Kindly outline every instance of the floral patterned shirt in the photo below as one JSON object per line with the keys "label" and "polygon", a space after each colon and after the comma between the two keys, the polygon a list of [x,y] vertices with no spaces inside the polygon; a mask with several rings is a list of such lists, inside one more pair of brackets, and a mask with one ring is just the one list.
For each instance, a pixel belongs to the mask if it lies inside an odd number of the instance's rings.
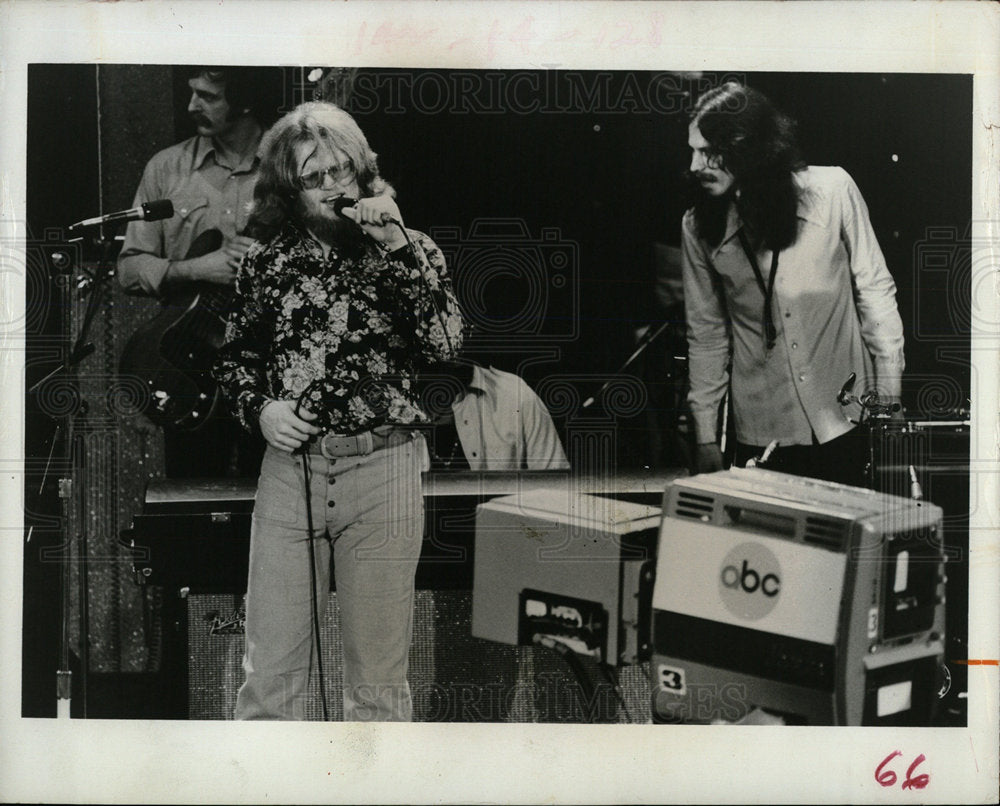
{"label": "floral patterned shirt", "polygon": [[387,253],[368,240],[360,257],[346,257],[333,248],[325,258],[319,242],[290,222],[268,243],[255,242],[246,253],[237,276],[235,298],[227,326],[226,341],[215,359],[213,372],[242,424],[250,431],[257,427],[260,410],[271,399],[301,400],[304,407],[319,415],[316,426],[342,434],[354,434],[384,424],[408,424],[428,422],[412,380],[420,366],[455,357],[463,339],[463,321],[440,250],[426,234],[408,230],[427,282],[408,247]]}

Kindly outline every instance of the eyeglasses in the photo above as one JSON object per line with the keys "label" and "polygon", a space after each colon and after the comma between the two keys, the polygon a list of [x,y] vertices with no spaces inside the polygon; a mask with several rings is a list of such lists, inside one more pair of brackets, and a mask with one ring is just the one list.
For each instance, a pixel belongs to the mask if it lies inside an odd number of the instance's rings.
{"label": "eyeglasses", "polygon": [[343,164],[334,165],[326,169],[309,172],[298,177],[300,187],[305,190],[312,190],[325,185],[325,180],[327,176],[334,185],[348,182],[355,177],[355,170],[352,162],[349,161]]}

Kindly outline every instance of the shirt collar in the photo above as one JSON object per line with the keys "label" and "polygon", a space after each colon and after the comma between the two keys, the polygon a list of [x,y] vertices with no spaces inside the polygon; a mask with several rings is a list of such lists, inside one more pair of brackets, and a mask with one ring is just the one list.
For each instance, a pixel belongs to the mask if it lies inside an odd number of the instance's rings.
{"label": "shirt collar", "polygon": [[472,377],[468,385],[468,389],[480,392],[486,392],[486,381],[483,368],[476,363],[473,367]]}
{"label": "shirt collar", "polygon": [[730,202],[727,209],[727,218],[724,236],[713,250],[712,256],[714,257],[721,249],[737,232],[744,225],[737,212],[735,202]]}
{"label": "shirt collar", "polygon": [[206,160],[211,155],[214,159],[215,148],[211,138],[201,135],[197,135],[195,143],[195,151],[194,168],[197,170],[202,168]]}
{"label": "shirt collar", "polygon": [[[209,137],[202,135],[196,135],[196,141],[194,165],[195,170],[200,170],[210,155],[217,164],[215,157],[216,150],[213,140]],[[261,154],[262,142],[259,142],[257,150],[252,158],[248,167],[245,167],[245,162],[236,168],[230,170],[249,172],[255,169],[259,163],[261,158]]]}
{"label": "shirt collar", "polygon": [[[292,247],[300,249],[304,253],[323,261],[323,248],[319,241],[312,235],[304,225],[290,217],[286,222],[288,236],[291,242]],[[333,258],[337,254],[336,249],[331,248],[330,257]]]}

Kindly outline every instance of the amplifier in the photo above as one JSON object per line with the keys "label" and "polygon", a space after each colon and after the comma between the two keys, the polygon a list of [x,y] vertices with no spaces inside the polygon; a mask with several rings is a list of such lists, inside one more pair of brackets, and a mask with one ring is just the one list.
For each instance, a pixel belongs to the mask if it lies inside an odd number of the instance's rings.
{"label": "amplifier", "polygon": [[653,601],[653,656],[651,664],[654,717],[660,721],[738,720],[755,705],[781,713],[794,723],[854,725],[929,725],[936,705],[944,648],[945,602],[940,507],[863,489],[756,469],[733,469],[674,481],[665,492]]}

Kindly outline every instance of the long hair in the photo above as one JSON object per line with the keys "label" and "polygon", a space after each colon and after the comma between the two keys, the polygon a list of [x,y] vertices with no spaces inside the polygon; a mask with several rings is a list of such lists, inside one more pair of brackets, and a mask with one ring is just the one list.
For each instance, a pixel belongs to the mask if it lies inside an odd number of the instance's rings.
{"label": "long hair", "polygon": [[[798,230],[797,213],[799,192],[793,174],[805,167],[797,145],[794,121],[774,107],[767,97],[755,90],[735,82],[728,82],[700,96],[690,117],[714,153],[718,165],[733,174],[740,192],[736,202],[737,210],[753,239],[772,250],[779,250],[795,242]],[[701,192],[695,194],[694,213],[699,235],[712,245],[718,245],[724,235],[729,198],[715,198]]]}
{"label": "long hair", "polygon": [[299,188],[296,149],[301,143],[323,144],[346,154],[355,168],[357,185],[363,198],[394,192],[379,174],[376,154],[371,148],[361,129],[349,114],[335,105],[324,102],[308,102],[300,105],[277,121],[263,136],[260,149],[261,159],[258,178],[254,191],[254,203],[245,232],[251,237],[265,242],[273,238],[288,220],[295,220]]}

